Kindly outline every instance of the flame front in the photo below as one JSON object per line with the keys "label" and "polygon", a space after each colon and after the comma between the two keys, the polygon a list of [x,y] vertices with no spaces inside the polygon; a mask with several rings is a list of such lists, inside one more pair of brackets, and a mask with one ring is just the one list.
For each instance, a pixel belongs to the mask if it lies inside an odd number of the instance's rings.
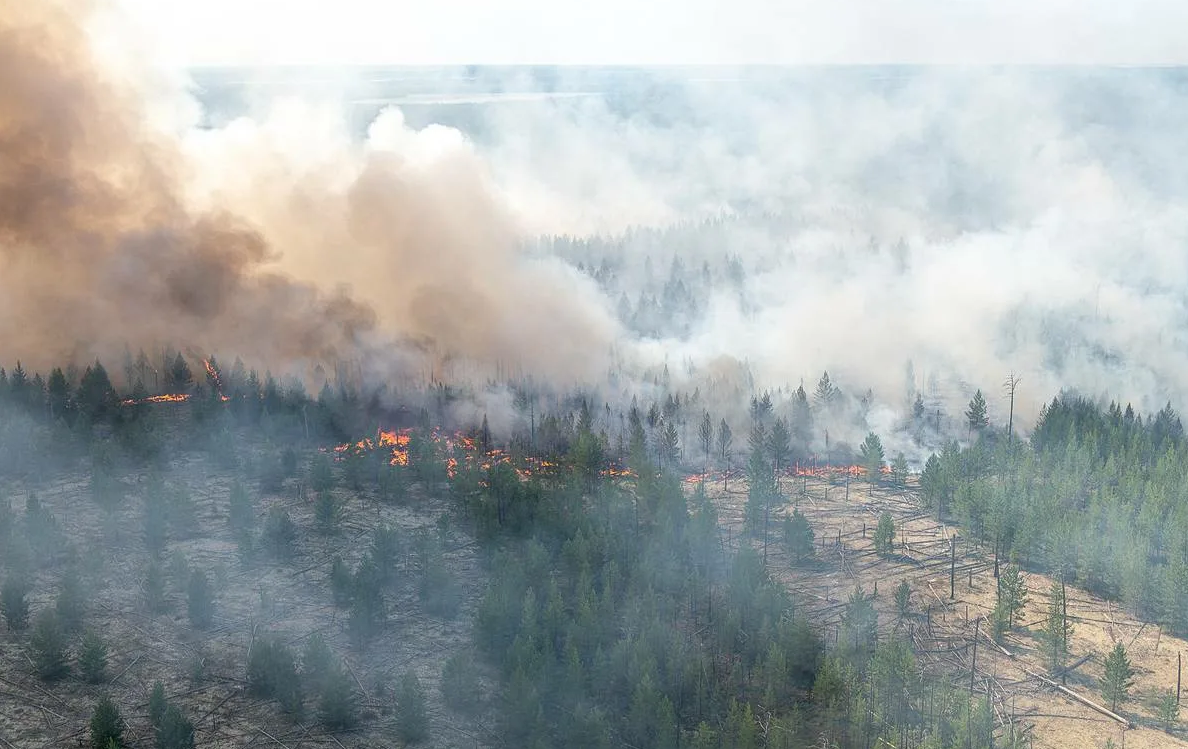
{"label": "flame front", "polygon": [[166,394],[151,396],[139,399],[126,399],[121,401],[121,405],[127,406],[162,403],[178,403],[187,401],[191,398],[189,394]]}
{"label": "flame front", "polygon": [[[536,475],[554,473],[560,466],[559,462],[525,455],[516,461],[504,450],[497,448],[482,451],[479,441],[472,436],[461,432],[448,434],[435,427],[426,437],[445,457],[447,477],[455,478],[461,468],[487,471],[498,464],[505,463],[511,465],[522,480],[527,480]],[[337,461],[351,454],[358,455],[369,453],[377,449],[388,451],[390,455],[389,464],[393,466],[408,466],[410,462],[409,451],[414,431],[411,427],[399,430],[378,430],[375,439],[367,438],[355,442],[340,444],[332,449]],[[634,476],[634,472],[613,464],[600,471],[601,476],[614,478],[629,478]]]}

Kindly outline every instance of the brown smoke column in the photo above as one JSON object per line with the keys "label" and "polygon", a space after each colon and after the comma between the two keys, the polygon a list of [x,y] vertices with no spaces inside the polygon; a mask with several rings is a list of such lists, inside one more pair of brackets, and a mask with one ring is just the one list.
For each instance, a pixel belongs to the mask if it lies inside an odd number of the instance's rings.
{"label": "brown smoke column", "polygon": [[[4,357],[42,365],[140,346],[168,344],[279,364],[325,361],[384,350],[383,341],[428,343],[440,355],[510,363],[539,375],[578,378],[596,374],[616,329],[604,300],[565,267],[519,254],[516,224],[502,205],[478,158],[466,148],[436,160],[409,160],[396,146],[345,143],[319,169],[299,169],[295,155],[268,146],[267,133],[242,124],[230,134],[205,134],[206,150],[192,148],[194,133],[173,133],[154,126],[140,85],[119,75],[95,53],[86,25],[93,3],[0,0],[0,338]],[[410,137],[398,115],[381,118],[374,139]]]}

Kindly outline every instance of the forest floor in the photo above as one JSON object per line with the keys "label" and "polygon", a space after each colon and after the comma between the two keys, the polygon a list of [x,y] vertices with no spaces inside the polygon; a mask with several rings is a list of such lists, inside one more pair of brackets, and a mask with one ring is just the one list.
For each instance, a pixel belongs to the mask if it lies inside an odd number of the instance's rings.
{"label": "forest floor", "polygon": [[[1108,709],[1100,688],[1104,657],[1118,640],[1124,644],[1136,675],[1129,699],[1114,711],[1130,724],[1129,728],[1042,681],[1049,675],[1042,642],[1051,578],[1026,572],[1028,599],[1020,624],[996,647],[989,635],[989,617],[996,600],[992,551],[962,540],[959,528],[942,523],[920,506],[914,489],[873,488],[858,479],[846,486],[845,477],[800,477],[781,480],[787,503],[771,509],[767,550],[768,570],[801,600],[831,645],[848,598],[859,584],[867,594],[878,591],[873,603],[879,615],[880,637],[903,636],[911,641],[926,678],[944,678],[976,695],[991,694],[1000,736],[1014,732],[1030,740],[1024,746],[1070,749],[1105,746],[1110,739],[1120,748],[1188,747],[1188,734],[1180,721],[1166,732],[1158,719],[1158,697],[1177,688],[1177,653],[1188,654],[1188,642],[1162,633],[1157,626],[1140,621],[1115,604],[1071,587],[1067,588],[1068,612],[1074,626],[1068,663],[1075,665],[1065,674],[1066,689]],[[724,490],[720,473],[706,484],[732,547],[746,541],[762,552],[764,538],[747,536],[743,528],[747,486],[744,477],[731,477]],[[795,566],[781,543],[783,518],[796,506],[806,515],[815,533],[815,559]],[[874,551],[874,529],[883,511],[895,519],[896,541],[893,553],[884,557]],[[912,589],[909,616],[900,620],[892,591],[904,580]],[[951,538],[957,534],[953,598],[950,594]]]}
{"label": "forest floor", "polygon": [[[474,539],[447,521],[447,501],[423,496],[416,488],[404,504],[381,503],[369,495],[334,489],[343,513],[339,532],[329,536],[317,533],[312,502],[290,478],[281,494],[267,494],[256,501],[258,529],[272,506],[284,505],[299,530],[291,557],[278,562],[260,551],[250,566],[242,566],[227,520],[227,501],[233,474],[203,457],[186,456],[172,463],[167,482],[184,484],[197,504],[197,532],[190,538],[171,539],[161,561],[167,571],[170,611],[154,615],[145,610],[141,587],[149,557],[141,537],[143,477],[128,478],[128,497],[114,514],[104,516],[91,499],[85,475],[60,477],[35,489],[43,504],[51,511],[79,559],[88,600],[85,627],[98,631],[110,647],[107,684],[85,684],[74,669],[65,680],[47,684],[37,677],[27,651],[28,633],[14,633],[0,626],[0,746],[4,749],[55,749],[85,745],[91,710],[102,694],[110,695],[128,723],[126,736],[133,746],[152,746],[147,708],[150,689],[157,679],[195,724],[198,747],[400,747],[392,729],[395,688],[405,671],[415,670],[426,694],[432,746],[473,748],[493,745],[492,710],[468,717],[445,709],[438,693],[442,665],[451,654],[469,646],[473,615],[486,583]],[[317,697],[307,697],[305,717],[298,722],[282,713],[276,702],[254,698],[246,690],[245,669],[248,650],[261,635],[272,632],[291,645],[298,659],[307,636],[319,631],[348,669],[362,696],[358,729],[330,734],[317,725]],[[345,630],[346,612],[334,607],[327,577],[335,554],[353,566],[369,546],[372,529],[380,524],[400,529],[404,541],[398,583],[389,591],[387,628],[361,652],[351,648]],[[445,619],[427,616],[420,603],[412,567],[412,540],[419,531],[433,535],[442,544],[444,563],[461,591],[457,616]],[[196,632],[187,621],[184,567],[206,569],[215,589],[215,616],[212,628]],[[30,592],[31,621],[42,608],[53,607],[63,564],[41,564]],[[9,485],[1,491],[20,517],[29,488]],[[493,677],[476,661],[486,693]]]}

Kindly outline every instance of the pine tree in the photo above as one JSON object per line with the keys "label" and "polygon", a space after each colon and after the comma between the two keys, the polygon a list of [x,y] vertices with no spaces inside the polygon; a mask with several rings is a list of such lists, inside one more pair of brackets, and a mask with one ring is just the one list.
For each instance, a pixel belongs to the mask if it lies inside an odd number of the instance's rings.
{"label": "pine tree", "polygon": [[731,429],[723,418],[718,426],[717,443],[719,457],[722,462],[724,470],[723,479],[723,489],[726,490],[727,480],[732,455],[733,435]]}
{"label": "pine tree", "polygon": [[897,615],[900,620],[907,618],[910,611],[910,605],[911,587],[907,581],[903,580],[896,588],[894,594]]}
{"label": "pine tree", "polygon": [[443,699],[448,706],[459,711],[470,711],[478,705],[481,695],[475,665],[470,655],[461,651],[453,654],[446,661],[443,667],[440,687]]}
{"label": "pine tree", "polygon": [[1045,637],[1050,669],[1054,672],[1062,666],[1067,655],[1073,627],[1066,614],[1066,600],[1064,586],[1061,581],[1054,581],[1050,590],[1047,623],[1045,629]]}
{"label": "pine tree", "polygon": [[11,631],[22,631],[28,626],[29,610],[27,596],[29,589],[29,584],[23,577],[9,576],[0,589],[0,607],[8,627]]}
{"label": "pine tree", "polygon": [[332,563],[329,577],[330,586],[335,605],[341,608],[349,608],[353,594],[353,576],[348,566],[341,556],[335,556]]}
{"label": "pine tree", "polygon": [[179,351],[174,359],[167,373],[167,388],[172,392],[177,393],[181,393],[185,392],[193,381],[193,377],[190,368]]}
{"label": "pine tree", "polygon": [[871,488],[880,481],[885,456],[883,446],[878,436],[871,431],[860,446],[860,455],[863,466],[867,473],[867,478]]}
{"label": "pine tree", "polygon": [[302,677],[309,692],[314,693],[320,693],[322,686],[334,664],[334,657],[321,633],[314,633],[307,640],[302,656]]}
{"label": "pine tree", "polygon": [[679,438],[675,423],[669,420],[665,425],[661,433],[660,442],[660,453],[663,468],[671,472],[676,470],[679,451]]}
{"label": "pine tree", "polygon": [[168,601],[166,597],[166,585],[165,576],[160,564],[155,561],[150,561],[142,583],[142,592],[146,606],[150,612],[157,614],[165,612],[168,608]]}
{"label": "pine tree", "polygon": [[812,557],[814,552],[814,532],[807,518],[797,507],[790,516],[785,516],[784,527],[784,535],[789,554],[792,556],[794,563],[799,564],[805,560]]}
{"label": "pine tree", "polygon": [[90,722],[90,744],[93,749],[108,749],[112,746],[123,747],[123,735],[125,723],[118,709],[110,699],[105,696],[95,705]]}
{"label": "pine tree", "polygon": [[892,464],[892,474],[895,484],[901,487],[906,486],[909,473],[909,466],[906,458],[902,452],[898,452]]}
{"label": "pine tree", "polygon": [[406,743],[419,743],[428,738],[429,722],[425,693],[415,672],[409,671],[403,675],[397,697],[397,702],[395,714],[397,735]]}
{"label": "pine tree", "polygon": [[979,433],[987,427],[989,423],[987,413],[987,403],[982,393],[979,388],[975,393],[970,402],[969,407],[965,414],[971,435],[975,432]]}
{"label": "pine tree", "polygon": [[35,666],[40,677],[47,681],[56,681],[64,677],[69,671],[67,648],[68,639],[60,624],[54,611],[46,609],[39,614],[34,624],[29,644]]}
{"label": "pine tree", "polygon": [[357,723],[357,701],[353,684],[344,668],[332,663],[325,676],[320,687],[319,719],[323,725],[332,730],[343,730],[352,728]]}
{"label": "pine tree", "polygon": [[782,419],[776,419],[768,436],[766,448],[774,471],[778,473],[781,469],[786,468],[791,454],[791,435],[786,421]]}
{"label": "pine tree", "polygon": [[195,745],[194,736],[194,725],[178,706],[167,703],[159,721],[155,726],[155,737],[157,749],[194,749]]}
{"label": "pine tree", "polygon": [[154,683],[153,688],[151,692],[148,705],[150,725],[155,729],[159,727],[164,716],[168,703],[165,692],[164,684],[159,680]]}
{"label": "pine tree", "polygon": [[287,559],[292,555],[294,543],[297,537],[297,528],[290,515],[284,507],[277,505],[270,510],[264,524],[262,532],[262,540],[272,554],[279,559]]}
{"label": "pine tree", "polygon": [[840,393],[838,389],[831,381],[827,371],[825,371],[818,382],[816,390],[814,394],[814,400],[817,407],[822,410],[828,412],[839,399]]}
{"label": "pine tree", "polygon": [[338,531],[341,514],[339,505],[330,491],[320,491],[317,495],[314,508],[315,519],[319,532],[325,535],[333,535]]}
{"label": "pine tree", "polygon": [[193,627],[200,630],[208,628],[213,622],[214,610],[214,598],[212,589],[206,573],[200,570],[192,570],[187,587],[187,610],[190,622]]}
{"label": "pine tree", "polygon": [[704,455],[704,463],[703,470],[708,472],[708,463],[713,445],[714,428],[712,420],[708,411],[704,411],[700,425],[698,434],[699,440],[699,444]]}
{"label": "pine tree", "polygon": [[78,656],[78,667],[84,679],[89,683],[96,684],[105,681],[107,677],[107,668],[108,650],[107,646],[97,633],[90,631],[83,637]]}
{"label": "pine tree", "polygon": [[238,532],[251,531],[255,524],[255,510],[253,500],[247,489],[242,482],[235,481],[231,488],[228,503],[228,521],[232,529]]}
{"label": "pine tree", "polygon": [[863,663],[873,648],[877,637],[877,613],[873,605],[873,596],[866,595],[861,587],[857,587],[849,597],[842,618],[839,636],[839,644],[845,652],[856,657],[856,663]]}
{"label": "pine tree", "polygon": [[292,651],[276,636],[266,636],[253,643],[247,665],[247,678],[249,691],[253,694],[267,698],[277,699],[283,709],[294,716],[299,716],[303,708],[303,696],[301,685]]}
{"label": "pine tree", "polygon": [[1158,714],[1160,722],[1165,730],[1171,730],[1177,719],[1179,710],[1179,706],[1175,691],[1170,689],[1160,694],[1157,705]]}
{"label": "pine tree", "polygon": [[895,544],[895,526],[893,516],[888,512],[884,512],[880,517],[874,533],[874,546],[877,553],[884,556],[888,555],[893,551]]}
{"label": "pine tree", "polygon": [[1134,673],[1123,644],[1119,641],[1105,659],[1102,686],[1103,695],[1109,702],[1112,710],[1116,710],[1119,703],[1127,699],[1129,690],[1133,685],[1133,679]]}
{"label": "pine tree", "polygon": [[85,598],[80,581],[76,572],[71,568],[63,576],[55,604],[56,611],[60,622],[68,633],[77,632],[82,625],[86,612]]}
{"label": "pine tree", "polygon": [[1007,628],[1013,628],[1016,620],[1020,617],[1027,602],[1027,590],[1025,578],[1020,568],[1016,565],[1007,565],[1001,572],[997,587],[997,599],[1006,617],[1006,624]]}
{"label": "pine tree", "polygon": [[807,447],[812,441],[813,418],[807,395],[804,389],[801,385],[796,391],[793,402],[791,430],[801,448]]}

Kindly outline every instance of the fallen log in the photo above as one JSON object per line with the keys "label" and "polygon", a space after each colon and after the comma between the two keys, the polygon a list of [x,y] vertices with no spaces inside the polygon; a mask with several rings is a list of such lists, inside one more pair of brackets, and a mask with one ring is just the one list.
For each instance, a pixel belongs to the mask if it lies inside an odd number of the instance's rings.
{"label": "fallen log", "polygon": [[1129,720],[1057,683],[1038,673],[1031,671],[1025,667],[1021,667],[1025,673],[1054,688],[1082,704],[1120,723],[1129,729],[1135,727]]}

